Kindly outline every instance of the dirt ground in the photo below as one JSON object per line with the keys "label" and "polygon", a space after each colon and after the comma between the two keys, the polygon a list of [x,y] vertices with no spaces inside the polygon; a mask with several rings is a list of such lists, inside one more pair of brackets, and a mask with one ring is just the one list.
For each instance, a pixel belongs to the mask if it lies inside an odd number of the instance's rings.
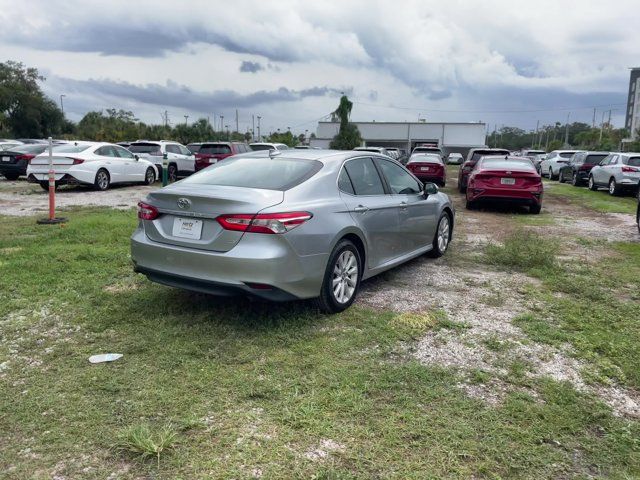
{"label": "dirt ground", "polygon": [[[60,187],[56,193],[56,207],[62,210],[69,207],[82,206],[108,206],[119,209],[128,209],[136,206],[138,202],[144,198],[148,192],[158,189],[161,184],[157,183],[153,186],[137,185],[113,186],[107,191],[95,191],[89,187],[81,186],[68,186]],[[29,184],[23,179],[16,181],[9,181],[0,177],[0,210],[3,215],[18,216],[26,216],[48,211],[48,194],[38,184]]]}
{"label": "dirt ground", "polygon": [[[465,210],[463,196],[451,188],[447,188],[456,208],[456,223],[455,236],[448,255],[436,260],[420,258],[364,283],[358,302],[369,307],[417,314],[441,310],[448,319],[462,328],[432,330],[414,346],[409,346],[409,353],[422,363],[456,368],[462,379],[459,387],[469,395],[491,404],[499,404],[512,387],[499,379],[507,373],[505,366],[517,359],[532,366],[529,375],[533,377],[547,376],[559,381],[569,381],[577,390],[595,393],[620,416],[640,417],[640,394],[620,386],[598,387],[587,384],[580,374],[584,365],[573,356],[569,345],[558,348],[533,342],[513,323],[514,318],[535,308],[526,294],[526,289],[539,285],[540,281],[522,274],[497,271],[479,264],[471,268],[456,261],[457,251],[472,255],[490,243],[499,243],[519,226],[512,218],[513,214],[529,215],[526,208]],[[575,241],[577,237],[606,241],[639,241],[635,220],[631,215],[603,214],[546,196],[542,213],[552,214],[538,226],[529,224],[526,228],[556,238],[571,251],[572,257],[581,262],[595,262],[598,258],[593,249]],[[493,374],[493,380],[487,384],[477,386],[468,380],[477,369]],[[527,391],[532,396],[536,397],[535,391]],[[496,342],[504,347],[495,349]]]}

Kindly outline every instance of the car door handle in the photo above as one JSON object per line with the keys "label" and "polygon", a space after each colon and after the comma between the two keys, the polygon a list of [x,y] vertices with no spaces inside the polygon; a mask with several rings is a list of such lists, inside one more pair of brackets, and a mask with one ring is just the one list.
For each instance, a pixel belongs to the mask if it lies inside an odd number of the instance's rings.
{"label": "car door handle", "polygon": [[400,203],[400,207],[403,209],[407,209],[408,205],[407,202],[404,201]]}
{"label": "car door handle", "polygon": [[354,212],[359,213],[364,213],[370,210],[369,209],[367,206],[359,205],[358,206],[354,208]]}

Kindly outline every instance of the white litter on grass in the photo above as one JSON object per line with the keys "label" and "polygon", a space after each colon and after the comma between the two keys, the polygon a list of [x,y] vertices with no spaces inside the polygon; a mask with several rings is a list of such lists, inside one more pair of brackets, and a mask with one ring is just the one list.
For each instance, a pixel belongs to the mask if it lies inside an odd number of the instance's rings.
{"label": "white litter on grass", "polygon": [[100,354],[89,357],[89,362],[93,364],[108,362],[111,362],[119,359],[124,356],[122,355],[124,354],[110,353],[108,354]]}

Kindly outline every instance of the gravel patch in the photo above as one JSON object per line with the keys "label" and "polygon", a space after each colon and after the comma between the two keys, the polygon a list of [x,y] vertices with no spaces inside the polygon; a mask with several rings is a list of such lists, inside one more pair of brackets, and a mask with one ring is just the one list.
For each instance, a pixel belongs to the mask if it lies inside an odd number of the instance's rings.
{"label": "gravel patch", "polygon": [[[150,186],[143,185],[115,186],[106,191],[94,191],[87,187],[62,187],[56,193],[56,208],[62,210],[70,207],[85,206],[104,206],[124,210],[132,208],[150,192],[158,188],[160,184]],[[44,191],[37,185],[32,185],[22,181],[4,182],[0,191],[0,211],[2,215],[15,216],[26,216],[48,212],[48,193]]]}

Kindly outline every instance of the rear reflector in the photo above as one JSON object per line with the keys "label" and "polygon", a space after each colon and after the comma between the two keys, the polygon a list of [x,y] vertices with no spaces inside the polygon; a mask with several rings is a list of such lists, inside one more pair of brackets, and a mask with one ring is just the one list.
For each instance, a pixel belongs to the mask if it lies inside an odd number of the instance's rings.
{"label": "rear reflector", "polygon": [[312,214],[308,212],[288,212],[286,213],[256,214],[236,214],[222,215],[216,218],[218,222],[224,229],[228,230],[257,233],[270,234],[281,234],[289,231],[312,218]]}
{"label": "rear reflector", "polygon": [[156,219],[159,215],[158,210],[154,206],[147,204],[143,202],[138,202],[138,218],[144,220],[152,220]]}

